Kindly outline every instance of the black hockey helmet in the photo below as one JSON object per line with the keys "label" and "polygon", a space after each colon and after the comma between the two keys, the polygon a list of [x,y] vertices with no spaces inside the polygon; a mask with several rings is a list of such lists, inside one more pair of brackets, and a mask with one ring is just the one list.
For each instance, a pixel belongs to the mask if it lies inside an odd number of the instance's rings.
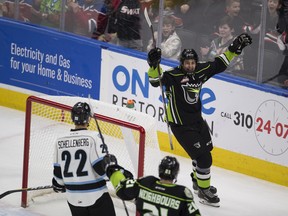
{"label": "black hockey helmet", "polygon": [[180,57],[181,66],[183,64],[184,60],[190,59],[194,59],[196,62],[197,64],[198,60],[198,55],[194,49],[184,49],[181,54]]}
{"label": "black hockey helmet", "polygon": [[172,181],[177,179],[177,177],[179,170],[179,163],[175,157],[169,156],[165,156],[161,161],[159,165],[159,176],[161,179],[168,180],[172,180]]}
{"label": "black hockey helmet", "polygon": [[89,119],[91,111],[90,106],[85,102],[79,102],[75,104],[72,109],[71,114],[72,121],[77,125],[82,125],[88,123],[89,123]]}

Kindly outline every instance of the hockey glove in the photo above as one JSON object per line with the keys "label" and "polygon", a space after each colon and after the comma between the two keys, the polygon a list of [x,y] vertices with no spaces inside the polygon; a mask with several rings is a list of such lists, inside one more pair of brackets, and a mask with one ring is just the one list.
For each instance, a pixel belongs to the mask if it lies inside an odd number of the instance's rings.
{"label": "hockey glove", "polygon": [[150,67],[153,67],[154,69],[160,64],[161,58],[161,49],[159,48],[154,48],[149,51],[147,61]]}
{"label": "hockey glove", "polygon": [[122,167],[116,164],[114,165],[108,166],[106,170],[106,174],[109,179],[110,179],[111,175],[115,172],[117,171],[121,171],[125,177],[125,178],[129,179],[133,179],[133,175],[130,171],[126,170]]}
{"label": "hockey glove", "polygon": [[53,177],[52,182],[53,190],[57,193],[62,193],[66,192],[66,190],[65,186],[60,185]]}
{"label": "hockey glove", "polygon": [[105,172],[106,172],[107,168],[112,165],[117,165],[117,160],[115,156],[116,155],[110,154],[106,154],[108,155],[105,155],[102,161],[102,166]]}
{"label": "hockey glove", "polygon": [[246,33],[242,33],[242,34],[236,37],[233,41],[231,45],[229,45],[228,49],[229,51],[238,55],[240,55],[244,47],[248,46],[248,45],[252,44],[252,38]]}

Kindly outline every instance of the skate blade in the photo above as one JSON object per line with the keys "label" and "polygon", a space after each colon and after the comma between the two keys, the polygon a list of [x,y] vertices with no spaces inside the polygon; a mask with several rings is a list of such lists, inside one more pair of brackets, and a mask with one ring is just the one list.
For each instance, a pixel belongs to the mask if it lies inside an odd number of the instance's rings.
{"label": "skate blade", "polygon": [[214,207],[220,207],[220,203],[219,202],[217,203],[212,203],[200,198],[199,202],[202,204]]}
{"label": "skate blade", "polygon": [[[198,190],[194,190],[194,194],[197,195],[198,195],[199,191]],[[213,195],[218,196],[218,194],[216,193]]]}

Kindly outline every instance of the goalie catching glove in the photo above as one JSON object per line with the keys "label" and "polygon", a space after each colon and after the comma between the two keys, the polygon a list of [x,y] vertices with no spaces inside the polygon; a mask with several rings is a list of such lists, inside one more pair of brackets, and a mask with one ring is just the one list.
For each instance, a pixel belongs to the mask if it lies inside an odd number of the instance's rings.
{"label": "goalie catching glove", "polygon": [[160,64],[161,58],[161,49],[156,47],[157,48],[154,48],[149,51],[147,61],[150,67],[153,67],[154,69]]}
{"label": "goalie catching glove", "polygon": [[234,39],[231,45],[229,45],[228,49],[229,51],[238,55],[240,55],[244,47],[248,46],[248,45],[252,44],[252,39],[247,33],[243,33],[241,34]]}
{"label": "goalie catching glove", "polygon": [[66,192],[66,190],[65,186],[61,185],[53,178],[52,181],[53,190],[57,193],[62,193]]}

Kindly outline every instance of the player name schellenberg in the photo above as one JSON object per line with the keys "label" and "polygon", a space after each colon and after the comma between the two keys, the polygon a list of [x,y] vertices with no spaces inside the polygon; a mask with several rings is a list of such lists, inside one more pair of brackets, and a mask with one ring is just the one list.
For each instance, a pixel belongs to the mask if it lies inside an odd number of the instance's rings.
{"label": "player name schellenberg", "polygon": [[85,146],[89,146],[89,142],[88,138],[82,138],[84,139],[80,139],[66,140],[62,140],[58,141],[58,147],[59,149],[66,148],[78,147]]}
{"label": "player name schellenberg", "polygon": [[148,191],[143,189],[140,189],[139,196],[139,198],[142,198],[144,200],[158,204],[160,204],[164,206],[167,206],[174,209],[179,209],[180,203],[180,201],[172,198],[154,193]]}

